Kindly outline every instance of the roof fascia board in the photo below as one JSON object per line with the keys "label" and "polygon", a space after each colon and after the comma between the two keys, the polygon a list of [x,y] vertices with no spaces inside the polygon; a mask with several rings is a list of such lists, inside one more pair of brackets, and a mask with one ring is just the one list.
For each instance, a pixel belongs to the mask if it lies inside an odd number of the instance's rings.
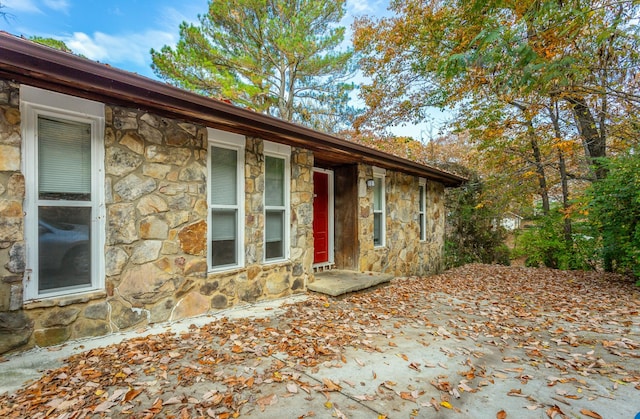
{"label": "roof fascia board", "polygon": [[292,123],[200,95],[132,73],[28,41],[0,31],[0,75],[28,84],[90,99],[99,100],[121,105],[145,108],[171,116],[196,121],[217,128],[222,128],[240,134],[259,137],[272,141],[318,150],[326,150],[336,153],[348,155],[356,161],[379,165],[439,181],[448,186],[458,186],[467,180],[463,177],[392,155],[355,143],[351,142]]}

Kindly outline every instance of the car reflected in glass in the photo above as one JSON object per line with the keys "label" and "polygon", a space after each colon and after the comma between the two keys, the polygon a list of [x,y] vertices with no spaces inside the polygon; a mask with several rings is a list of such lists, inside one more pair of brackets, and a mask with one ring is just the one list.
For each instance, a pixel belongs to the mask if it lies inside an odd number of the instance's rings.
{"label": "car reflected in glass", "polygon": [[41,270],[63,271],[78,275],[88,275],[90,270],[89,226],[85,225],[57,222],[41,219],[39,222],[39,261]]}

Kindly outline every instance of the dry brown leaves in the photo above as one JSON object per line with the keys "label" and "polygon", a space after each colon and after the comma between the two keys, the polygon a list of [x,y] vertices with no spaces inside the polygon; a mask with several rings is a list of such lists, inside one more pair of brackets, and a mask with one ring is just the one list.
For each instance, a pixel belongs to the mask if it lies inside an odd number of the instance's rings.
{"label": "dry brown leaves", "polygon": [[[330,401],[330,394],[356,387],[356,383],[329,377],[313,380],[298,371],[318,372],[322,368],[338,368],[352,362],[364,372],[356,380],[380,382],[377,391],[351,397],[363,403],[395,399],[412,404],[415,413],[422,408],[459,413],[458,400],[494,385],[498,380],[515,379],[520,383],[507,396],[520,397],[528,410],[543,409],[549,418],[566,416],[563,410],[575,400],[602,398],[583,381],[593,375],[608,377],[612,386],[633,386],[640,391],[640,371],[625,368],[626,360],[639,358],[640,345],[629,332],[639,326],[639,291],[622,277],[604,274],[476,265],[469,265],[434,277],[395,279],[390,286],[335,299],[312,295],[306,301],[288,306],[285,314],[272,318],[231,320],[223,318],[181,334],[168,333],[133,339],[70,357],[64,367],[45,372],[40,380],[10,395],[0,395],[0,418],[78,418],[95,416],[186,417],[231,418],[276,407],[289,397],[326,397],[325,412],[338,418],[347,416]],[[424,374],[435,369],[443,373],[426,381],[424,387],[399,388],[391,377],[380,376],[360,359],[344,355],[348,347],[373,354],[388,352],[405,366],[401,374]],[[466,359],[463,366],[412,358],[400,349],[394,337],[406,328],[420,330],[419,346],[432,347],[440,342],[472,342],[478,351],[441,346],[440,352],[449,359],[462,356]],[[549,400],[536,400],[522,390],[533,377],[525,372],[524,364],[556,371],[545,377],[547,386],[558,390]],[[503,367],[490,371],[478,360],[483,358],[482,345],[513,350],[498,360]],[[597,419],[602,414],[584,407],[580,414]],[[496,417],[507,418],[506,410],[496,405]],[[310,411],[299,417],[311,417],[317,413]]]}

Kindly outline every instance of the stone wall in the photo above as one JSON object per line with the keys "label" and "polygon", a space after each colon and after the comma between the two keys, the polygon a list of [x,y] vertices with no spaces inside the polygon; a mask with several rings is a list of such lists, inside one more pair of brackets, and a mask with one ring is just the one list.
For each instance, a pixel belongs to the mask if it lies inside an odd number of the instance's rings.
{"label": "stone wall", "polygon": [[373,189],[366,187],[366,180],[373,178],[373,171],[371,166],[360,165],[358,169],[359,213],[359,234],[360,248],[359,267],[361,271],[370,271],[391,273],[398,276],[421,275],[438,272],[442,269],[444,245],[444,205],[443,198],[444,188],[442,184],[427,181],[426,213],[427,225],[427,237],[425,241],[420,241],[419,213],[419,179],[414,176],[387,170],[385,176],[386,234],[384,247],[373,247]]}
{"label": "stone wall", "polygon": [[25,192],[24,178],[20,172],[21,158],[21,135],[18,85],[0,82],[0,353],[37,346],[47,346],[82,337],[103,335],[152,323],[181,319],[236,305],[303,292],[312,275],[313,242],[312,223],[312,178],[313,156],[310,151],[293,148],[291,158],[291,258],[283,263],[263,264],[264,141],[256,138],[248,138],[246,144],[245,267],[226,272],[209,273],[207,266],[207,127],[161,117],[144,111],[112,106],[105,107],[105,196],[106,200],[105,289],[95,292],[24,303],[22,296],[25,261],[22,208]]}
{"label": "stone wall", "polygon": [[17,84],[0,80],[0,354],[28,342],[33,331],[33,323],[22,310],[23,290],[22,282],[25,268],[25,246],[24,242],[23,205],[25,190],[24,178],[21,172],[21,120],[19,108],[19,85]]}
{"label": "stone wall", "polygon": [[[94,292],[27,302],[23,302],[23,280],[26,270],[23,208],[25,181],[21,172],[22,146],[19,84],[0,81],[0,353],[37,346],[47,346],[82,337],[103,335],[159,322],[176,320],[255,301],[280,297],[304,291],[308,282],[313,281],[313,152],[293,147],[291,153],[290,257],[287,261],[265,264],[263,248],[264,214],[264,140],[247,137],[245,152],[245,267],[223,272],[207,272],[207,129],[203,126],[162,117],[142,110],[106,105],[104,149],[106,221],[104,258],[105,288]],[[390,171],[386,174],[386,247],[373,247],[372,189],[366,187],[366,180],[372,178],[372,167],[362,164],[357,167],[359,270],[385,272],[403,276],[439,271],[442,259],[444,224],[443,187],[439,183],[427,182],[428,241],[419,242],[418,209],[419,181],[415,177]]]}

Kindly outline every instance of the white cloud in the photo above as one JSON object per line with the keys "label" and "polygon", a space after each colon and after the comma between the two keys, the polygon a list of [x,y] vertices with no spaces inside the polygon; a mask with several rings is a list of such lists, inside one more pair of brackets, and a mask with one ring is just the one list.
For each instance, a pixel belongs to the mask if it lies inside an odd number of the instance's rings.
{"label": "white cloud", "polygon": [[155,19],[155,24],[162,28],[176,33],[177,35],[179,29],[179,25],[183,22],[187,22],[195,24],[199,24],[197,16],[206,14],[208,11],[208,5],[207,0],[195,0],[182,4],[179,10],[172,7],[166,7],[161,10],[160,11]]}
{"label": "white cloud", "polygon": [[70,7],[69,1],[65,0],[44,0],[44,4],[49,8],[53,10],[62,12],[67,13]]}
{"label": "white cloud", "polygon": [[155,30],[149,30],[145,32],[112,35],[96,31],[92,36],[81,32],[76,32],[70,37],[62,39],[71,50],[92,60],[98,61],[145,75],[150,76],[151,72],[150,68],[151,58],[149,52],[151,48],[159,49],[166,44],[175,44],[176,40],[172,34]]}
{"label": "white cloud", "polygon": [[42,12],[35,3],[34,1],[30,0],[2,0],[2,4],[7,8],[4,11],[8,13],[20,12],[33,13],[42,13]]}
{"label": "white cloud", "polygon": [[76,53],[83,55],[90,59],[101,61],[107,57],[107,53],[105,49],[96,42],[87,34],[80,32],[75,32],[72,36],[63,40],[68,47]]}
{"label": "white cloud", "polygon": [[[359,14],[372,13],[376,6],[372,6],[371,2],[367,0],[347,0],[347,10],[349,10],[351,14]],[[374,5],[376,5],[380,2],[374,2]]]}

